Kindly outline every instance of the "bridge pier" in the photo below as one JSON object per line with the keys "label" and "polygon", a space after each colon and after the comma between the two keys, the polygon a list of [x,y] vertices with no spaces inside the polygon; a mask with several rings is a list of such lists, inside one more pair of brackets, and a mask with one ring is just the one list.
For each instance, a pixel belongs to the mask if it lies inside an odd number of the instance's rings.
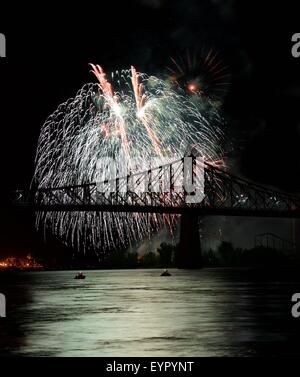
{"label": "bridge pier", "polygon": [[202,268],[202,261],[201,244],[199,230],[199,225],[198,216],[193,214],[182,214],[181,217],[180,234],[179,247],[177,257],[177,267],[184,269],[195,269]]}

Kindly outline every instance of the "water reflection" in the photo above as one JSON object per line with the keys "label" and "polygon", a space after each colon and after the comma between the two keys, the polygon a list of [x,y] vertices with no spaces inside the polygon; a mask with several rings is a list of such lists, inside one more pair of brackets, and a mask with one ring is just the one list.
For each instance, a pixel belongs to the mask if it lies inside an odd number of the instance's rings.
{"label": "water reflection", "polygon": [[[293,293],[300,290],[300,280],[296,271],[265,271],[241,269],[206,269],[198,271],[172,270],[172,277],[160,277],[160,270],[136,270],[88,271],[86,280],[74,280],[74,272],[40,272],[19,274],[10,287],[8,294],[15,303],[11,319],[18,335],[14,337],[7,329],[7,325],[2,324],[1,331],[6,331],[7,336],[0,344],[5,349],[5,341],[10,343],[9,349],[12,354],[46,356],[245,356],[298,354],[297,337],[300,332],[298,321],[292,318],[290,312],[291,306],[290,299]],[[15,284],[23,289],[15,289]]]}

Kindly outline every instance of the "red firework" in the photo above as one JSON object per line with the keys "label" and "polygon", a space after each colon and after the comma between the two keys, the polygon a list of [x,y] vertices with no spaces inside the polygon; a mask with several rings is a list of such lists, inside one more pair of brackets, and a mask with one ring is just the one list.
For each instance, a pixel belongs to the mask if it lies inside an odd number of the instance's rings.
{"label": "red firework", "polygon": [[185,55],[180,56],[175,59],[171,56],[172,65],[167,67],[168,73],[167,75],[169,80],[175,83],[185,90],[188,93],[196,93],[199,95],[204,96],[212,100],[221,101],[227,92],[230,84],[230,75],[228,71],[228,67],[224,65],[223,61],[216,52],[211,49],[206,53],[202,52],[192,54],[187,50]]}

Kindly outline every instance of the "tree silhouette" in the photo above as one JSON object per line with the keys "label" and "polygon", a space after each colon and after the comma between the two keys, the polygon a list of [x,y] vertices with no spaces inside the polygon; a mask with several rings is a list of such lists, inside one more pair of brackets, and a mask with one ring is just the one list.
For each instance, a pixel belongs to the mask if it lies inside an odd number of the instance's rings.
{"label": "tree silhouette", "polygon": [[160,247],[157,250],[160,256],[160,263],[162,267],[166,268],[171,266],[173,258],[173,255],[175,251],[175,247],[171,244],[165,243],[161,243]]}

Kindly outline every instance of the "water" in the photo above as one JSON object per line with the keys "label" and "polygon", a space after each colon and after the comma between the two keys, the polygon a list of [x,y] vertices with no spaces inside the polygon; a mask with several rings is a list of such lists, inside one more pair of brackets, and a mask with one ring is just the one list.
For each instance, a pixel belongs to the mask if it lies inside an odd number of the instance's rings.
{"label": "water", "polygon": [[200,271],[171,270],[172,277],[159,277],[161,270],[110,270],[86,271],[86,280],[74,280],[75,272],[69,271],[55,272],[26,272],[7,275],[0,274],[0,292],[5,293],[8,301],[7,318],[0,318],[0,348],[3,355],[42,356],[229,356],[296,355],[300,354],[300,320],[291,317],[291,297],[294,292],[300,292],[300,278],[297,271],[272,271],[240,269],[205,269]]}

